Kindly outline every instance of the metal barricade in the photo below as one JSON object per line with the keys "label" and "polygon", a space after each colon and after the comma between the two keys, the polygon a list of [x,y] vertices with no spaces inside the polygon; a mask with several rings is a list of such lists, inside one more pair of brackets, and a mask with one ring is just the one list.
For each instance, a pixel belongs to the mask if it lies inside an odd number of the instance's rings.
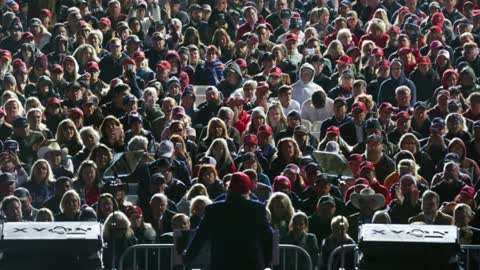
{"label": "metal barricade", "polygon": [[[143,260],[144,260],[144,266],[141,270],[148,270],[149,266],[153,259],[148,257],[153,254],[150,252],[155,252],[157,258],[153,258],[155,263],[156,262],[158,266],[162,264],[162,251],[166,251],[169,253],[170,261],[167,265],[171,265],[169,269],[173,269],[174,244],[139,244],[130,247],[124,251],[120,258],[119,265],[119,270],[125,270],[125,261],[127,256],[131,256],[132,251],[133,253],[133,269],[140,269],[139,264],[141,263],[137,257],[139,257]],[[137,253],[142,251],[144,256],[142,256],[142,253],[138,256]]]}
{"label": "metal barricade", "polygon": [[335,262],[335,257],[340,253],[341,258],[340,265],[340,269],[345,269],[345,255],[346,251],[353,250],[354,254],[354,266],[356,270],[358,267],[358,245],[354,244],[346,244],[348,245],[344,245],[340,246],[333,250],[329,256],[328,261],[328,270],[336,270],[338,269],[333,269],[333,266]]}
{"label": "metal barricade", "polygon": [[463,245],[462,244],[461,249],[464,253],[465,256],[463,264],[465,270],[480,270],[480,245]]}
{"label": "metal barricade", "polygon": [[[141,270],[148,270],[149,264],[152,260],[149,256],[150,252],[154,251],[158,251],[153,261],[157,262],[159,266],[162,262],[161,260],[166,258],[161,258],[162,249],[169,252],[170,256],[170,260],[168,263],[173,269],[174,248],[174,244],[138,244],[130,247],[124,251],[120,258],[119,265],[119,270],[125,270],[125,261],[127,257],[133,254],[133,261],[134,269],[139,269],[138,265],[140,264],[139,257],[144,261],[144,266]],[[314,270],[311,258],[307,251],[302,248],[298,246],[292,245],[285,245],[281,244],[283,245],[279,245],[279,255],[282,254],[284,255],[280,264],[286,270],[287,263],[285,254],[289,251],[295,252],[295,267],[292,269],[298,270],[299,263],[299,259],[302,258],[305,260],[305,263],[308,270]],[[144,257],[136,254],[139,252],[143,252]]]}
{"label": "metal barricade", "polygon": [[[314,270],[314,266],[313,266],[311,257],[310,256],[306,250],[298,246],[292,245],[280,244],[279,247],[279,255],[283,254],[282,259],[280,263],[281,269],[291,269],[298,270],[299,264],[299,253],[306,261],[306,267],[310,270]],[[295,252],[295,259],[294,268],[288,268],[287,266],[287,262],[286,255],[288,251],[292,251]]]}
{"label": "metal barricade", "polygon": [[[480,245],[461,245],[461,249],[463,253],[464,257],[459,258],[460,260],[460,264],[464,266],[460,269],[467,270],[480,270]],[[336,256],[341,256],[340,268],[345,268],[345,253],[350,250],[354,250],[354,263],[355,269],[358,269],[358,262],[359,254],[358,245],[354,244],[351,244],[338,247],[330,254],[328,261],[328,270],[337,270],[333,269],[334,261]]]}

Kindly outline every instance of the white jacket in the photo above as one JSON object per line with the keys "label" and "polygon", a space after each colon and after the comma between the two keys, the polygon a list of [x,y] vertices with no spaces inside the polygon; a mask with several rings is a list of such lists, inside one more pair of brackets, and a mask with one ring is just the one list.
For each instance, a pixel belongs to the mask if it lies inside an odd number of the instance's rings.
{"label": "white jacket", "polygon": [[316,74],[312,65],[308,63],[304,63],[301,67],[298,74],[298,81],[292,85],[292,99],[297,101],[299,104],[303,104],[307,99],[311,98],[312,94],[318,90],[322,90],[323,91],[322,87],[313,82],[314,78],[314,76],[312,76],[311,80],[308,82],[302,82],[300,74],[303,69],[308,69],[312,70],[313,74]]}
{"label": "white jacket", "polygon": [[301,115],[302,119],[304,119],[308,120],[313,123],[317,121],[323,121],[329,118],[334,115],[333,107],[334,101],[326,96],[326,100],[324,108],[319,109],[315,108],[312,103],[312,99],[310,98],[303,103],[301,110]]}

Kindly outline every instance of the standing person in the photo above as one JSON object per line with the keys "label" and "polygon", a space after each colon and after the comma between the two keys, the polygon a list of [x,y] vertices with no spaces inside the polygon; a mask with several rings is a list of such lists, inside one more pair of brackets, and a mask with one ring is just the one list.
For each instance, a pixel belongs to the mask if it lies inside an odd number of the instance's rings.
{"label": "standing person", "polygon": [[211,241],[211,270],[226,269],[234,270],[239,269],[245,269],[258,270],[263,269],[269,265],[272,257],[272,232],[267,220],[266,211],[264,205],[248,199],[252,185],[250,178],[245,174],[241,172],[237,172],[232,175],[226,200],[217,202],[210,205],[205,208],[204,217],[185,254],[184,261],[188,263],[196,256],[206,241]]}

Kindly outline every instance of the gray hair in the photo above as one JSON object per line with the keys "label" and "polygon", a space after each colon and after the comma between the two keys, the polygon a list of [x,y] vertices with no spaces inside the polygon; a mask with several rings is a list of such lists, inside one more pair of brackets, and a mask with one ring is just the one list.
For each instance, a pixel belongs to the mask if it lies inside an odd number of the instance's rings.
{"label": "gray hair", "polygon": [[407,94],[411,95],[411,89],[409,87],[405,86],[400,86],[396,88],[395,91],[395,95],[397,95],[401,93],[402,92],[409,93]]}
{"label": "gray hair", "polygon": [[93,136],[95,141],[95,145],[97,145],[99,144],[100,136],[97,130],[90,126],[85,126],[87,127],[83,127],[79,132],[81,138],[83,143],[85,144],[83,141],[83,136],[85,136],[89,134]]}
{"label": "gray hair", "polygon": [[128,151],[133,151],[144,150],[148,148],[148,139],[143,136],[136,135],[138,136],[134,136],[128,143],[128,147],[127,145]]}
{"label": "gray hair", "polygon": [[162,193],[157,193],[155,194],[151,197],[150,202],[151,204],[154,201],[159,200],[164,201],[168,203],[168,199],[166,195]]}

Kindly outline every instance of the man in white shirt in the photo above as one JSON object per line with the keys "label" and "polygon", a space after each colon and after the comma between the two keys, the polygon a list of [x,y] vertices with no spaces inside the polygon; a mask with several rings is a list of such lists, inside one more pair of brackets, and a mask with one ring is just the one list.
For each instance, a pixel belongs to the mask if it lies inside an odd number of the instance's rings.
{"label": "man in white shirt", "polygon": [[296,101],[292,99],[292,87],[287,85],[284,85],[279,88],[278,93],[279,101],[282,107],[284,114],[287,115],[293,110],[300,111],[300,104]]}
{"label": "man in white shirt", "polygon": [[323,121],[329,118],[334,114],[333,105],[334,101],[326,96],[325,92],[322,90],[318,90],[312,94],[312,97],[306,100],[303,104],[301,110],[302,119],[306,119],[313,123],[319,121]]}

